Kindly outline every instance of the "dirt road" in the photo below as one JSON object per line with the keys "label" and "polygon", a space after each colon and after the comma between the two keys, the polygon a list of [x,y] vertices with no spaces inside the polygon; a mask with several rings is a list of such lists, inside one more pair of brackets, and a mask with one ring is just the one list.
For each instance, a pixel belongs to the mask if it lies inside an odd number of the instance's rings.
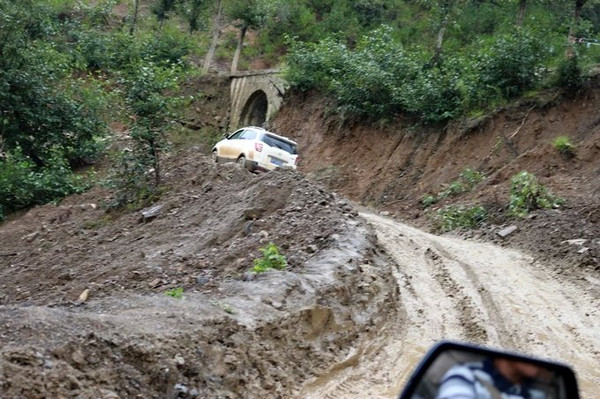
{"label": "dirt road", "polygon": [[598,296],[600,281],[587,280],[588,291],[557,278],[531,258],[518,252],[491,245],[432,235],[383,217],[363,212],[363,217],[375,228],[380,243],[393,258],[397,266],[394,272],[400,291],[400,303],[389,306],[400,306],[401,321],[399,325],[389,325],[376,337],[358,347],[348,359],[332,368],[330,373],[306,385],[300,396],[314,398],[371,397],[390,398],[395,397],[418,360],[431,344],[441,339],[464,340],[514,350],[552,359],[558,359],[574,366],[579,379],[582,398],[595,398],[600,387],[600,317]]}

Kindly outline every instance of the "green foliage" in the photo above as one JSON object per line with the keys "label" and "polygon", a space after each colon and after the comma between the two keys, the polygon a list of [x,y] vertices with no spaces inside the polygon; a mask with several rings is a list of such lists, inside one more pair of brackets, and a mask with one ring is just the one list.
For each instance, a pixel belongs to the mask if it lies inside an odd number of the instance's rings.
{"label": "green foliage", "polygon": [[582,87],[584,81],[581,68],[579,65],[579,57],[574,56],[569,58],[565,59],[560,62],[556,71],[555,80],[556,87],[557,86],[564,89],[567,94],[572,94]]}
{"label": "green foliage", "polygon": [[479,205],[466,206],[460,205],[459,206],[451,205],[438,210],[437,217],[439,228],[443,231],[449,231],[461,228],[465,228],[468,229],[476,227],[486,220],[487,212],[485,208]]}
{"label": "green foliage", "polygon": [[526,171],[522,171],[511,178],[510,201],[508,206],[509,214],[519,217],[524,217],[531,211],[537,209],[555,208],[564,203],[564,200],[554,195],[544,186],[540,184],[534,175]]}
{"label": "green foliage", "polygon": [[467,190],[471,191],[474,187],[485,179],[485,175],[481,172],[471,168],[467,166],[460,174],[460,178],[465,184]]}
{"label": "green foliage", "polygon": [[[80,193],[89,188],[90,182],[83,177],[74,175],[66,163],[64,157],[59,150],[54,150],[52,155],[48,160],[48,166],[40,168],[17,148],[0,159],[0,207],[4,212],[8,212],[62,198],[73,193]],[[4,213],[0,212],[0,221]]]}
{"label": "green foliage", "polygon": [[278,248],[275,244],[271,242],[266,246],[259,249],[263,256],[254,260],[253,264],[254,264],[252,271],[256,273],[262,273],[267,271],[271,269],[281,270],[285,269],[287,265],[287,261],[285,256],[280,253]]}
{"label": "green foliage", "polygon": [[503,97],[509,99],[514,98],[533,86],[537,78],[536,74],[544,62],[541,39],[536,37],[526,30],[521,29],[510,33],[496,37],[493,43],[480,54],[473,68],[480,71],[480,80],[483,87],[493,87],[499,91]]}
{"label": "green foliage", "polygon": [[184,290],[183,287],[177,287],[166,291],[165,294],[166,295],[173,298],[178,299],[182,299],[183,297]]}
{"label": "green foliage", "polygon": [[575,156],[575,147],[572,143],[569,137],[562,135],[564,136],[559,136],[555,138],[552,144],[555,149],[562,155],[569,158]]}
{"label": "green foliage", "polygon": [[166,132],[172,121],[173,116],[172,111],[180,99],[169,95],[167,91],[176,89],[180,71],[177,66],[160,66],[148,61],[142,64],[121,79],[121,84],[125,87],[126,95],[126,103],[130,111],[136,117],[130,131],[133,142],[133,148],[127,148],[123,150],[115,163],[112,174],[106,182],[108,186],[117,189],[110,206],[116,208],[131,204],[135,207],[143,206],[158,196],[161,176],[161,154],[168,150],[169,144],[166,139]]}
{"label": "green foliage", "polygon": [[429,194],[426,194],[421,198],[420,202],[423,208],[427,208],[433,205],[439,201],[439,200],[438,196]]}
{"label": "green foliage", "polygon": [[420,201],[424,209],[436,203],[445,198],[450,197],[457,196],[466,192],[472,191],[474,187],[485,179],[485,175],[482,173],[467,166],[460,174],[458,179],[452,182],[443,190],[436,195],[425,195]]}
{"label": "green foliage", "polygon": [[542,76],[540,72],[550,55],[543,43],[540,34],[523,29],[495,36],[466,48],[457,50],[455,55],[447,56],[440,62],[432,64],[429,56],[418,47],[406,48],[394,36],[394,30],[388,26],[383,26],[360,38],[352,49],[340,39],[327,38],[315,43],[301,43],[296,40],[291,41],[286,60],[287,64],[286,75],[292,86],[303,91],[315,88],[329,92],[337,100],[338,110],[344,114],[369,119],[388,119],[395,114],[402,112],[414,114],[426,122],[439,122],[455,118],[467,111],[519,96],[526,90],[535,86]]}

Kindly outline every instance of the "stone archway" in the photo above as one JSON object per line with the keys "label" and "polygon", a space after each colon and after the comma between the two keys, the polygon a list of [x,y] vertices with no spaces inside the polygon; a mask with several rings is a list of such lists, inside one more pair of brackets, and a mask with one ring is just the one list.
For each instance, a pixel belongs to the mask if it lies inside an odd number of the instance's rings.
{"label": "stone archway", "polygon": [[229,130],[234,130],[240,127],[250,125],[261,126],[268,122],[275,114],[280,107],[283,101],[283,96],[286,89],[286,83],[279,75],[279,70],[264,70],[260,71],[255,71],[239,72],[231,76],[231,102],[229,126]]}
{"label": "stone archway", "polygon": [[267,94],[262,90],[256,90],[249,98],[242,110],[240,118],[241,125],[249,126],[262,126],[265,122],[267,118],[268,102]]}

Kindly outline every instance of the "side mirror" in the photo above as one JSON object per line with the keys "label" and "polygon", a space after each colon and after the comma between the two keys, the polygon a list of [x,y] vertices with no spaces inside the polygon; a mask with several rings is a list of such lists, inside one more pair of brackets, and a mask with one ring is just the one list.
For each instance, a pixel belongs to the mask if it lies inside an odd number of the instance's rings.
{"label": "side mirror", "polygon": [[399,399],[449,399],[518,398],[547,399],[580,399],[575,374],[569,366],[513,353],[454,342],[441,342],[431,349],[415,370]]}

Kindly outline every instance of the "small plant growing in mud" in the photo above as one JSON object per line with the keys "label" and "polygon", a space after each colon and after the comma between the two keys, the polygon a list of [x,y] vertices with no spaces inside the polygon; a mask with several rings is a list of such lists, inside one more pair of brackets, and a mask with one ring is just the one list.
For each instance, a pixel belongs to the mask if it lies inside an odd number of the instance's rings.
{"label": "small plant growing in mud", "polygon": [[287,265],[287,261],[285,256],[280,253],[278,248],[275,244],[271,242],[266,246],[259,249],[263,256],[254,260],[253,263],[254,265],[252,271],[256,273],[261,273],[265,272],[270,269],[283,270]]}
{"label": "small plant growing in mud", "polygon": [[182,299],[184,290],[183,287],[177,287],[166,291],[165,294],[166,295],[172,297],[176,299]]}
{"label": "small plant growing in mud", "polygon": [[553,194],[544,186],[540,184],[535,176],[531,173],[526,171],[522,171],[511,178],[510,199],[508,208],[509,212],[512,216],[523,217],[527,215],[530,211],[537,209],[545,209],[558,207],[564,203],[564,200]]}
{"label": "small plant growing in mud", "polygon": [[447,232],[460,228],[474,228],[486,220],[487,212],[483,206],[477,205],[468,206],[460,205],[451,205],[443,208],[438,211],[437,216],[440,230]]}
{"label": "small plant growing in mud", "polygon": [[571,158],[575,156],[575,147],[570,140],[569,136],[559,136],[554,139],[552,144],[555,149],[563,156],[567,158]]}

